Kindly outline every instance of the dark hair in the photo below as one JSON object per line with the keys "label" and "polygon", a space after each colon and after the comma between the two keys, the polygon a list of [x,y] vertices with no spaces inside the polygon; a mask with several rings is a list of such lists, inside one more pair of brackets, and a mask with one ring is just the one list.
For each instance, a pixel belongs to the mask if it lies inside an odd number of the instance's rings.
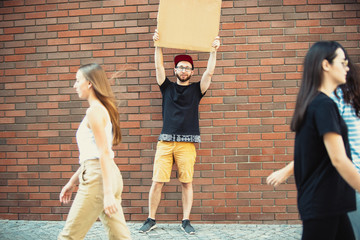
{"label": "dark hair", "polygon": [[[348,64],[349,70],[347,73],[346,80],[346,84],[341,85],[340,87],[343,93],[343,96],[344,100],[347,104],[351,104],[355,111],[356,116],[360,118],[360,83],[359,70],[356,66],[347,55],[346,51],[345,54],[347,61],[348,59]],[[334,94],[338,97],[336,93],[336,90]]]}
{"label": "dark hair", "polygon": [[305,57],[303,66],[304,66],[303,72],[302,81],[297,98],[296,103],[294,114],[291,122],[290,129],[293,131],[298,132],[300,129],[308,106],[314,98],[318,95],[319,91],[318,90],[321,85],[322,79],[322,71],[323,73],[322,64],[323,60],[327,60],[331,64],[336,56],[336,50],[340,48],[345,52],[346,52],[344,48],[338,43],[334,41],[321,41],[317,42],[310,48]]}
{"label": "dark hair", "polygon": [[115,103],[115,98],[108,79],[104,70],[100,65],[95,63],[90,63],[92,64],[87,64],[80,67],[79,69],[83,74],[86,79],[87,80],[92,83],[93,89],[94,89],[95,95],[108,111],[112,125],[113,131],[113,145],[117,145],[120,143],[121,139],[120,119],[116,104]]}

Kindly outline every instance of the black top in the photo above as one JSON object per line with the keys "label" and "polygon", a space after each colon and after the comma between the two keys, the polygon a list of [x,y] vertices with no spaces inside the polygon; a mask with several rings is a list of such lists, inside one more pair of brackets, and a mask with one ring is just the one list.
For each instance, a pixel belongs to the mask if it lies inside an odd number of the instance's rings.
{"label": "black top", "polygon": [[166,141],[189,142],[200,142],[199,117],[199,113],[198,109],[200,100],[205,95],[201,93],[200,82],[193,83],[187,86],[182,86],[172,82],[167,77],[164,82],[160,87],[162,95],[162,105],[163,127],[159,140]]}
{"label": "black top", "polygon": [[343,139],[347,156],[351,159],[350,149],[348,140],[347,127],[339,112],[335,102],[323,93],[319,93],[309,105],[306,112],[301,129],[296,134],[295,141],[294,166],[295,180],[298,192],[298,208],[302,220],[304,220],[342,214],[356,209],[355,200],[355,192],[345,181],[339,174],[332,164],[324,144],[323,136],[327,133],[332,132],[340,134]]}

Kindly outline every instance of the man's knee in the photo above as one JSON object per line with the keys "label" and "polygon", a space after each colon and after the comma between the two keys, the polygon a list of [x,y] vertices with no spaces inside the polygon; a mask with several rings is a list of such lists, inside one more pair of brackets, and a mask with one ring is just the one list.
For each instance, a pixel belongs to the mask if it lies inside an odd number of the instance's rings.
{"label": "man's knee", "polygon": [[181,182],[183,189],[192,189],[192,182],[188,182],[190,183],[182,183]]}
{"label": "man's knee", "polygon": [[156,191],[161,190],[164,184],[164,182],[159,182],[153,181],[152,184],[152,189]]}

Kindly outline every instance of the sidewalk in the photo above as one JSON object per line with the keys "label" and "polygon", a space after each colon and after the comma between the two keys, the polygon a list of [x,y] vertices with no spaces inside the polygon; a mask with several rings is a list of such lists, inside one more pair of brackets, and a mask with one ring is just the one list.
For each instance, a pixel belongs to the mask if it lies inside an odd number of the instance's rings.
{"label": "sidewalk", "polygon": [[[180,240],[184,239],[199,240],[275,240],[297,240],[301,238],[302,225],[254,225],[232,224],[192,224],[196,231],[196,235],[186,235],[181,229],[179,224],[157,223],[158,228],[146,234],[138,233],[138,229],[142,226],[142,223],[127,222],[132,234],[132,240],[145,240],[150,239],[155,240]],[[64,225],[65,221],[31,221],[9,220],[0,220],[0,240],[55,240]],[[101,222],[96,222],[86,236],[85,240],[108,240],[102,225]]]}

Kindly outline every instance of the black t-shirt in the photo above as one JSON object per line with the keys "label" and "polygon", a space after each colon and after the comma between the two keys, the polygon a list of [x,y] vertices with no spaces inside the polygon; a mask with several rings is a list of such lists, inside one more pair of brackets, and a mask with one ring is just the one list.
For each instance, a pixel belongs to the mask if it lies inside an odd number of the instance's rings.
{"label": "black t-shirt", "polygon": [[323,137],[326,133],[334,132],[340,134],[343,139],[347,156],[351,159],[350,149],[348,140],[347,127],[339,112],[335,102],[323,93],[319,93],[309,105],[306,112],[301,129],[296,134],[295,140],[294,167],[295,179],[298,192],[298,208],[302,220],[310,219],[342,214],[356,209],[355,204],[355,192],[345,181],[339,174],[332,164],[324,144]]}
{"label": "black t-shirt", "polygon": [[167,77],[164,82],[160,87],[163,102],[162,105],[163,127],[159,140],[166,141],[191,142],[200,142],[199,117],[199,111],[198,111],[200,100],[205,95],[201,93],[200,82],[193,83],[187,86],[182,86],[172,82]]}

